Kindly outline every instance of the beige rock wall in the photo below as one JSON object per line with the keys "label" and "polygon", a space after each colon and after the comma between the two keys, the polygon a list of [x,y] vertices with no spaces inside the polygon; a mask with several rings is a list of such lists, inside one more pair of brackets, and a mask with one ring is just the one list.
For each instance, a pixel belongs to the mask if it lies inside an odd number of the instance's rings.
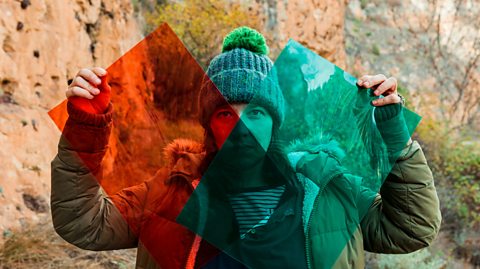
{"label": "beige rock wall", "polygon": [[50,189],[50,162],[56,154],[56,147],[60,133],[47,115],[48,111],[64,99],[68,79],[72,78],[81,67],[96,66],[106,67],[142,39],[141,32],[134,18],[133,9],[129,0],[87,0],[65,1],[61,0],[27,1],[0,0],[0,172],[0,232],[20,226],[24,223],[47,214]]}
{"label": "beige rock wall", "polygon": [[344,41],[344,18],[347,0],[326,0],[322,1],[310,0],[268,0],[266,1],[260,1],[267,19],[266,25],[267,29],[273,30],[277,42],[281,49],[287,42],[290,37],[323,57],[331,61],[342,68],[345,68],[346,61]]}

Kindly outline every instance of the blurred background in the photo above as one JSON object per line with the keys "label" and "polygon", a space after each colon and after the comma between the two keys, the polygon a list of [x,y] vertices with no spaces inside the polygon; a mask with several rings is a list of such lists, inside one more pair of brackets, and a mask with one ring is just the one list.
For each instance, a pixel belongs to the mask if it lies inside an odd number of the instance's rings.
{"label": "blurred background", "polygon": [[355,76],[381,73],[398,78],[401,93],[406,97],[408,107],[424,118],[413,136],[421,143],[434,174],[442,208],[443,220],[441,233],[431,247],[409,255],[389,255],[367,254],[368,268],[480,268],[480,16],[480,2],[459,0],[389,0],[385,1],[289,0],[240,1],[236,0],[194,0],[172,1],[148,0],[78,0],[72,1],[50,0],[0,0],[0,172],[0,268],[134,268],[135,250],[104,252],[83,251],[67,244],[54,233],[51,223],[49,203],[50,187],[50,161],[54,158],[60,132],[46,113],[63,100],[68,80],[73,78],[80,68],[94,66],[107,67],[163,22],[167,22],[204,69],[212,57],[219,53],[223,36],[236,26],[245,25],[255,28],[266,35],[271,50],[270,57],[275,60],[290,37]]}

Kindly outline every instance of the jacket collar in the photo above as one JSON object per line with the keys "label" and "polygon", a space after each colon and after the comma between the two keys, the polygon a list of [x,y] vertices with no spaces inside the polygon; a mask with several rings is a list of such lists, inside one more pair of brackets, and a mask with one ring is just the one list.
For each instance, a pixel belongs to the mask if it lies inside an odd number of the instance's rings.
{"label": "jacket collar", "polygon": [[[291,165],[295,169],[297,163],[301,158],[307,154],[316,154],[322,165],[318,168],[316,176],[297,173],[297,178],[303,187],[304,195],[302,210],[303,229],[305,233],[308,226],[307,224],[313,209],[315,199],[320,192],[323,191],[330,181],[337,175],[342,173],[344,169],[340,164],[341,160],[345,155],[336,142],[332,141],[325,143],[321,143],[311,140],[297,141],[287,148],[287,155]],[[198,168],[205,155],[204,147],[201,143],[186,139],[176,139],[165,148],[164,154],[168,161],[171,171],[169,179],[180,178],[184,178],[191,184],[195,185],[195,183],[201,176],[198,171]]]}

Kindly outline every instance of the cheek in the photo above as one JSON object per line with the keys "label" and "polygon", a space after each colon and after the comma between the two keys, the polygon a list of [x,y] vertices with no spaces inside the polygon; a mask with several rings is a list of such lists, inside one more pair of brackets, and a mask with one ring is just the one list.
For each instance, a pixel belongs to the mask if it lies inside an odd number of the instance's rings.
{"label": "cheek", "polygon": [[228,137],[238,120],[239,119],[232,119],[227,121],[223,120],[224,121],[220,120],[212,119],[210,125],[215,141],[217,148],[220,149]]}
{"label": "cheek", "polygon": [[272,135],[271,127],[270,129],[265,129],[265,130],[261,135],[261,139],[260,137],[259,142],[262,147],[266,152],[270,144]]}
{"label": "cheek", "polygon": [[255,127],[250,128],[250,129],[260,145],[266,152],[270,144],[272,136],[272,128],[273,126],[271,121],[266,121],[259,124]]}

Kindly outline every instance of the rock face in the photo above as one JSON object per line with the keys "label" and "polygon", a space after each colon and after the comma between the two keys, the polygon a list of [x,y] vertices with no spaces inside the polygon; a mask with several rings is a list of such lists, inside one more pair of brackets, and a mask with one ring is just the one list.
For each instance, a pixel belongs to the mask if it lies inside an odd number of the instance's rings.
{"label": "rock face", "polygon": [[380,73],[396,77],[402,87],[409,89],[412,96],[408,102],[426,119],[448,120],[450,129],[471,127],[476,134],[479,130],[480,72],[480,50],[478,44],[480,40],[479,20],[480,4],[476,2],[469,5],[462,5],[453,0],[429,1],[367,1],[351,0],[346,10],[345,37],[348,70],[355,75]]}
{"label": "rock face", "polygon": [[141,31],[137,24],[130,0],[86,0],[66,1],[47,0],[43,1],[0,1],[0,166],[1,175],[0,180],[0,232],[8,231],[49,212],[50,174],[50,161],[54,158],[60,133],[47,115],[47,111],[63,100],[68,80],[72,78],[80,68],[92,66],[106,67],[123,54],[136,43],[142,39]]}
{"label": "rock face", "polygon": [[274,44],[278,45],[277,49],[282,49],[288,41],[291,38],[342,68],[345,68],[346,60],[344,41],[344,17],[347,1],[336,1],[290,0],[286,1],[280,0],[269,0],[264,2],[263,6],[263,11],[266,16],[266,21],[265,25],[268,30],[272,30],[274,34]]}

